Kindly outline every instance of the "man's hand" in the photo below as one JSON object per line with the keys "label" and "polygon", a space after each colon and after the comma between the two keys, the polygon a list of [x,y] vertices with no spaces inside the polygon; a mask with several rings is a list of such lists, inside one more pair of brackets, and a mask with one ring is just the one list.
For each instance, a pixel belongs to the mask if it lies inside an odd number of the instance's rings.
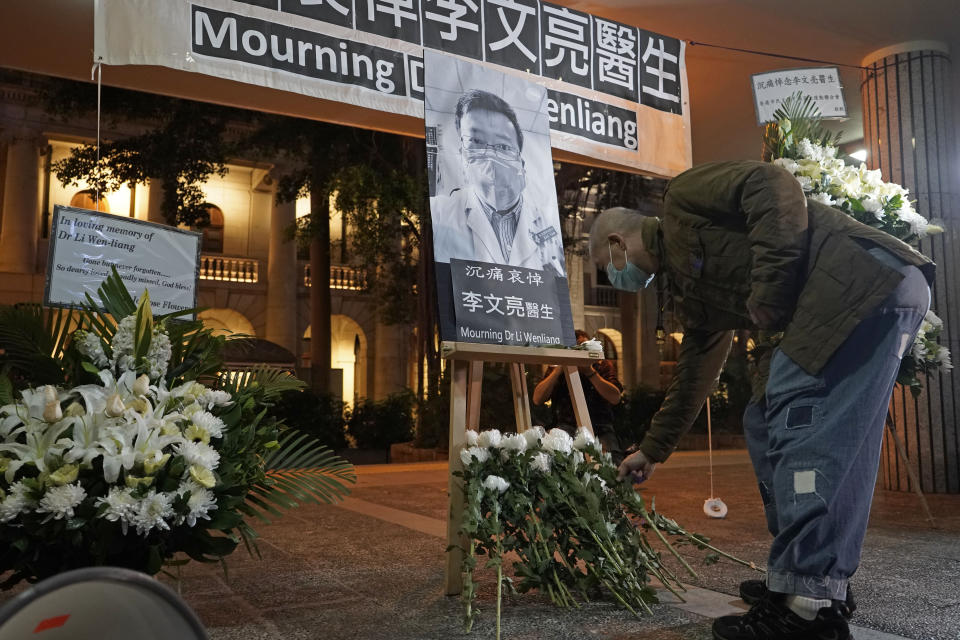
{"label": "man's hand", "polygon": [[765,305],[752,303],[748,301],[747,308],[750,318],[757,327],[761,329],[773,329],[780,328],[784,314],[782,310],[777,308]]}
{"label": "man's hand", "polygon": [[624,480],[629,477],[631,484],[638,484],[643,482],[651,476],[657,464],[649,460],[643,452],[638,450],[624,459],[620,465],[618,471],[618,480]]}

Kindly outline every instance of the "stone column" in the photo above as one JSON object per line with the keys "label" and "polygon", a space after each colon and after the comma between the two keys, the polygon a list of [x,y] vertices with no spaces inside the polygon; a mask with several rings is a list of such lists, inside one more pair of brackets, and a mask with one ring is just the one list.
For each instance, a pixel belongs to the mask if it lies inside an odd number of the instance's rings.
{"label": "stone column", "polygon": [[266,338],[296,354],[298,350],[299,338],[297,334],[297,268],[296,243],[284,237],[286,229],[294,223],[296,218],[296,202],[277,203],[272,204],[268,264],[267,314]]}
{"label": "stone column", "polygon": [[[929,219],[939,221],[946,231],[921,240],[918,248],[937,263],[937,276],[933,291],[932,308],[946,323],[941,339],[956,357],[960,356],[960,243],[955,118],[952,94],[951,62],[947,46],[941,42],[917,41],[891,46],[865,57],[862,88],[865,138],[870,168],[881,168],[884,179],[907,187],[918,211]],[[924,379],[924,391],[917,399],[903,389],[895,391],[892,407],[895,425],[925,492],[960,493],[960,375],[936,373]],[[885,489],[912,490],[903,461],[898,457],[894,443],[887,432],[883,449],[880,476]]]}
{"label": "stone column", "polygon": [[169,224],[164,215],[162,209],[165,188],[163,179],[158,178],[149,178],[149,186],[147,216],[148,221],[163,224]]}
{"label": "stone column", "polygon": [[41,141],[37,133],[26,129],[7,131],[5,148],[6,155],[5,170],[3,178],[2,225],[0,229],[0,271],[33,275],[35,271],[38,239],[40,231],[39,191],[41,164]]}

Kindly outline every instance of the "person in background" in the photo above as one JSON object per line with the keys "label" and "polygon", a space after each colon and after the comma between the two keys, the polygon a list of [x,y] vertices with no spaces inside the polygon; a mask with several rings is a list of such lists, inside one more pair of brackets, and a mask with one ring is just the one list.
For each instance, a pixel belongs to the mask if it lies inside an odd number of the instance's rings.
{"label": "person in background", "polygon": [[[615,465],[619,465],[624,456],[613,426],[613,406],[619,404],[623,387],[618,379],[613,365],[609,360],[603,359],[586,366],[578,367],[587,406],[594,432],[604,451],[610,454]],[[553,366],[533,390],[533,402],[537,405],[544,405],[549,399],[552,416],[550,427],[559,427],[573,435],[579,426],[576,421],[569,392],[560,366]],[[589,340],[588,333],[576,329],[577,345]]]}

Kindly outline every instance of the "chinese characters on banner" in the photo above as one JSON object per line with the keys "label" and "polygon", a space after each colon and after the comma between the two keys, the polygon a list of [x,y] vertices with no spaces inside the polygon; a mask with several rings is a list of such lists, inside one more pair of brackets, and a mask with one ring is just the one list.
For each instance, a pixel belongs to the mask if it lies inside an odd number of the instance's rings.
{"label": "chinese characters on banner", "polygon": [[758,121],[761,125],[775,120],[774,113],[782,104],[784,100],[799,91],[813,100],[824,118],[840,118],[848,116],[838,69],[833,67],[782,70],[753,75],[752,82]]}
{"label": "chinese characters on banner", "polygon": [[[410,116],[422,116],[424,50],[434,50],[525,73],[551,92],[550,128],[559,133],[552,143],[558,148],[663,175],[673,175],[689,166],[689,115],[686,111],[684,44],[679,40],[540,0],[168,0],[152,4],[136,0],[99,0],[96,5],[95,54],[107,64],[159,64]],[[139,25],[137,43],[121,36],[130,23]],[[638,128],[656,128],[648,143],[636,132]]]}

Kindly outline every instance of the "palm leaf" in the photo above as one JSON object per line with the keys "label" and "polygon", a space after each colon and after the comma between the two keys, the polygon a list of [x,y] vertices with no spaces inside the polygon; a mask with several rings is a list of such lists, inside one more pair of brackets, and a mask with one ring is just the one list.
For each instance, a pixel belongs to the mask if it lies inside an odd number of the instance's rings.
{"label": "palm leaf", "polygon": [[3,351],[0,361],[9,367],[12,374],[27,377],[33,384],[62,384],[66,377],[64,357],[69,339],[79,325],[71,310],[58,308],[45,308],[37,304],[20,304],[0,309],[0,347]]}
{"label": "palm leaf", "polygon": [[351,464],[336,455],[309,435],[291,429],[284,432],[278,440],[279,446],[265,455],[266,479],[256,484],[248,495],[245,513],[269,522],[261,512],[264,511],[275,516],[281,515],[280,509],[289,509],[302,503],[319,504],[331,504],[342,500],[348,496],[350,491],[349,485],[356,482],[355,470]]}
{"label": "palm leaf", "polygon": [[266,365],[262,365],[248,370],[236,372],[224,372],[217,387],[236,395],[256,386],[264,399],[269,399],[277,397],[288,391],[303,389],[307,385],[284,369]]}

